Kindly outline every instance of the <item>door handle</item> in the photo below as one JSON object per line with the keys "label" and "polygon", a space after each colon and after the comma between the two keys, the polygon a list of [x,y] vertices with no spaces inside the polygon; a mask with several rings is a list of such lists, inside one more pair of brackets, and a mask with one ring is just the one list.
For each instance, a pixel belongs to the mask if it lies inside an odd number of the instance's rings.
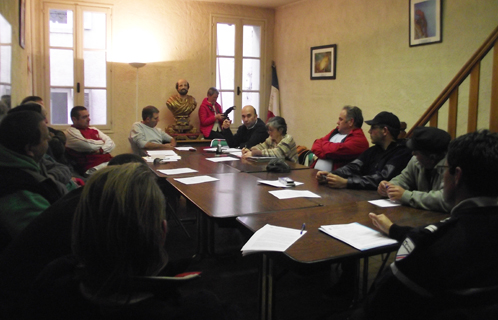
{"label": "door handle", "polygon": [[77,86],[77,93],[80,93],[80,84],[78,81]]}
{"label": "door handle", "polygon": [[239,85],[237,88],[237,95],[240,95],[241,91]]}

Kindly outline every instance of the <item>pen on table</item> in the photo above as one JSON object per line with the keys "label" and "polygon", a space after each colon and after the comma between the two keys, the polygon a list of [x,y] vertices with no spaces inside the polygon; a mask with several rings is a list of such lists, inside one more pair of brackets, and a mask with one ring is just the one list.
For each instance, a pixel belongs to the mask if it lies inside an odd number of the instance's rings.
{"label": "pen on table", "polygon": [[302,226],[300,233],[301,235],[305,229],[306,225],[307,224],[303,223]]}

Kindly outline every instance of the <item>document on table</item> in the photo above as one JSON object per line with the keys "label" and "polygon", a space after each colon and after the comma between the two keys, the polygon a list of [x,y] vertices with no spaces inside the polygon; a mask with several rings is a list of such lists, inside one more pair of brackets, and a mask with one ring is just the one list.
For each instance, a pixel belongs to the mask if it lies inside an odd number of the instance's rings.
{"label": "document on table", "polygon": [[269,191],[269,194],[270,193],[279,199],[287,199],[304,197],[307,198],[320,198],[322,197],[310,191],[306,190],[278,190],[276,191]]}
{"label": "document on table", "polygon": [[237,148],[229,148],[225,149],[222,149],[222,152],[225,153],[234,153],[241,152],[241,149]]}
{"label": "document on table", "polygon": [[149,156],[147,157],[143,157],[143,159],[147,162],[154,162],[155,159],[158,158],[160,159],[161,163],[171,162],[175,162],[179,160],[181,160],[181,156],[173,156],[157,157],[153,157]]}
{"label": "document on table", "polygon": [[200,176],[185,178],[175,178],[174,180],[181,182],[181,183],[189,185],[193,184],[197,184],[206,182],[210,182],[219,180],[219,179],[205,175],[201,176]]}
{"label": "document on table", "polygon": [[175,147],[176,150],[183,151],[188,151],[192,150],[195,151],[196,149],[192,147],[188,146],[185,146],[181,147]]}
{"label": "document on table", "polygon": [[232,161],[239,161],[239,159],[237,158],[225,156],[224,157],[220,157],[208,158],[205,159],[214,162]]}
{"label": "document on table", "polygon": [[[259,180],[256,182],[263,184],[265,184],[276,187],[283,188],[294,187],[292,186],[285,185],[278,180]],[[305,183],[294,181],[295,186],[301,185]]]}
{"label": "document on table", "polygon": [[148,150],[147,153],[149,156],[154,157],[159,157],[174,156],[178,156],[175,151],[171,150]]}
{"label": "document on table", "polygon": [[164,169],[156,170],[166,175],[171,175],[187,173],[192,173],[197,172],[199,171],[189,168],[179,168],[175,169]]}
{"label": "document on table", "polygon": [[396,240],[390,238],[379,232],[356,222],[354,223],[347,224],[327,225],[321,226],[319,230],[333,237],[338,239],[359,250],[362,251],[378,247],[389,245],[396,244]]}
{"label": "document on table", "polygon": [[391,207],[400,206],[401,204],[397,202],[394,202],[390,200],[386,199],[378,199],[380,200],[375,200],[367,201],[370,203],[379,207]]}
{"label": "document on table", "polygon": [[306,230],[295,229],[276,226],[267,224],[256,232],[246,243],[241,250],[243,255],[264,251],[272,251],[283,252],[288,248],[302,236],[306,233]]}

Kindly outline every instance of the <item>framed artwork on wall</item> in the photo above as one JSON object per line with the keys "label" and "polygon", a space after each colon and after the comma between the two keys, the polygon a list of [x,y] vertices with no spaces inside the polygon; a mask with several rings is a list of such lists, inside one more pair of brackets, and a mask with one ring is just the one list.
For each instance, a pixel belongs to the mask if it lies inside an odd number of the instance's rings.
{"label": "framed artwork on wall", "polygon": [[24,50],[25,46],[25,24],[26,4],[26,0],[19,0],[19,44]]}
{"label": "framed artwork on wall", "polygon": [[336,71],[337,49],[337,45],[335,44],[322,46],[311,47],[310,78],[312,80],[317,80],[336,79]]}
{"label": "framed artwork on wall", "polygon": [[442,42],[442,15],[441,0],[409,0],[409,47],[437,43]]}

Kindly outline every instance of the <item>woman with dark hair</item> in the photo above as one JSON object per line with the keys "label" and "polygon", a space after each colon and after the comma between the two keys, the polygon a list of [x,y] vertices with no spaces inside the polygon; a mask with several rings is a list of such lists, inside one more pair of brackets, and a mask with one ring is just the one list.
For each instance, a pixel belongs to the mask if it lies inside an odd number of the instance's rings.
{"label": "woman with dark hair", "polygon": [[251,148],[250,150],[245,148],[242,150],[243,158],[263,156],[266,157],[272,157],[285,159],[294,162],[298,161],[297,147],[295,142],[291,135],[287,134],[287,125],[284,118],[276,116],[269,120],[266,126],[268,131],[269,137],[267,140]]}

